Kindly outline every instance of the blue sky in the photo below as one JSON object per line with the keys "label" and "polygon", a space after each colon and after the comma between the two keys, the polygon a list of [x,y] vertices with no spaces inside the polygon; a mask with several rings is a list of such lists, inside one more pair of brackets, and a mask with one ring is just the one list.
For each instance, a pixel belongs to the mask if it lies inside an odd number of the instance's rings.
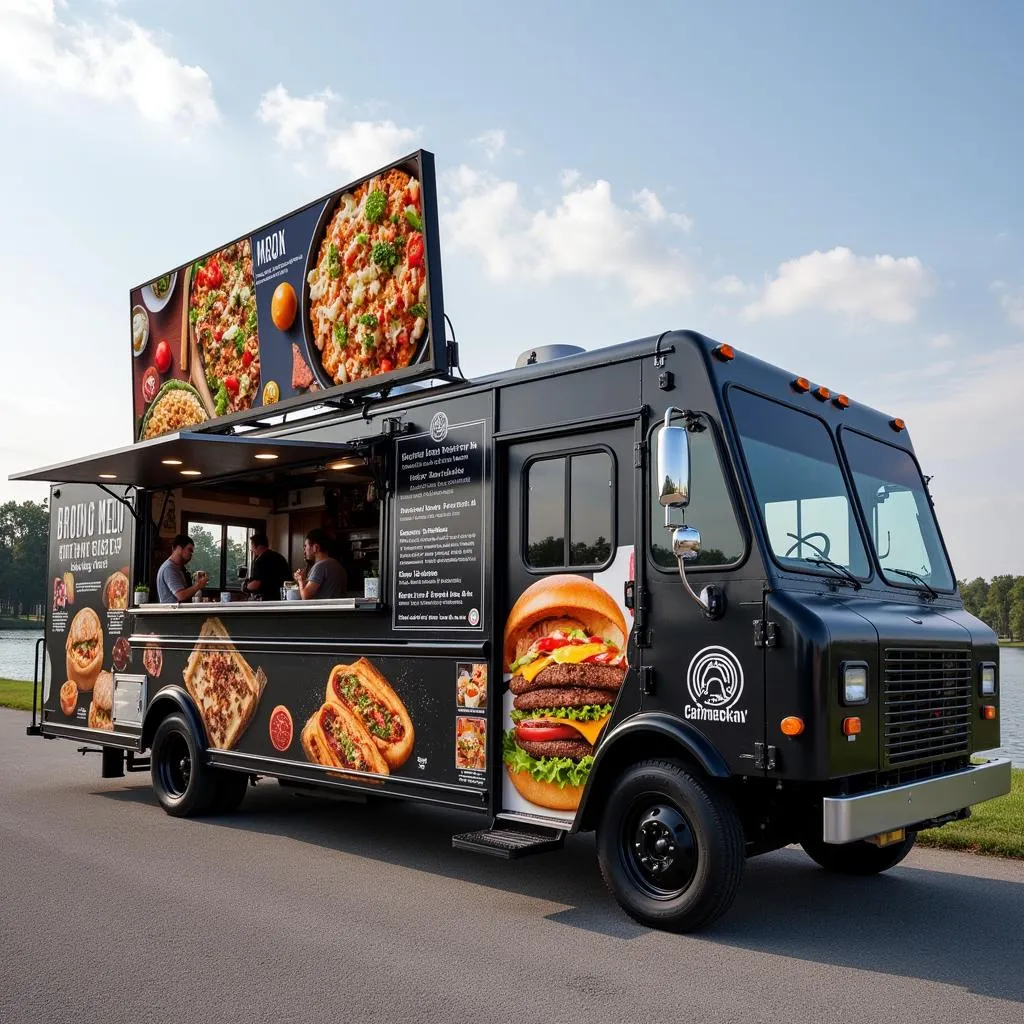
{"label": "blue sky", "polygon": [[0,0],[0,107],[5,143],[0,177],[6,240],[0,251],[1,350],[9,386],[0,401],[0,498],[40,498],[43,488],[6,483],[7,473],[130,442],[128,289],[422,145],[437,155],[445,300],[469,376],[512,365],[519,350],[550,341],[594,348],[674,327],[696,328],[907,420],[933,493],[958,576],[1024,573],[1024,492],[1018,451],[1024,431],[1024,213],[1020,198],[1024,149],[1016,123],[1024,102],[1024,6],[1008,3],[582,3],[320,3]]}

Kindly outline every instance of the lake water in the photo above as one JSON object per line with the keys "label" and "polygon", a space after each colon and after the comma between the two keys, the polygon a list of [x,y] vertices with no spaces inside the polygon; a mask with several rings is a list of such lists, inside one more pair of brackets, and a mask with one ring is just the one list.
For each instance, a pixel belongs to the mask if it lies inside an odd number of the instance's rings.
{"label": "lake water", "polygon": [[[1024,648],[1002,648],[1000,656],[1001,726],[1002,746],[996,751],[986,752],[1011,758],[1015,765],[1024,767]],[[36,640],[43,634],[28,630],[0,630],[0,678],[29,680],[33,678],[33,663]]]}
{"label": "lake water", "polygon": [[34,673],[34,657],[36,641],[43,636],[42,631],[24,630],[0,630],[0,678],[20,680],[32,680]]}

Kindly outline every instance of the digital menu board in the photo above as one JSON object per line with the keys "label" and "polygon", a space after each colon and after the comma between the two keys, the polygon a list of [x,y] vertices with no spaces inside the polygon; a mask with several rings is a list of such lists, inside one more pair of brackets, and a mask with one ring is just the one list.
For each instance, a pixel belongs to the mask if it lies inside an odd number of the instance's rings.
{"label": "digital menu board", "polygon": [[447,370],[437,223],[438,219],[433,155],[421,150],[220,248],[131,290],[131,325],[134,437],[137,441],[231,417],[242,422],[302,404],[315,404],[336,395],[374,392],[394,382],[441,375]]}

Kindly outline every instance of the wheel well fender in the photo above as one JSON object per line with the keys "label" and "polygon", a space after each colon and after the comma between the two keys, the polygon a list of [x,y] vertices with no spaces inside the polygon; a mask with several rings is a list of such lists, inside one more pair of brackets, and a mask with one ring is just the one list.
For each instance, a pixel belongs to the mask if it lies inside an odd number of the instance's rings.
{"label": "wheel well fender", "polygon": [[200,750],[208,749],[207,738],[204,724],[200,714],[191,696],[181,686],[169,685],[160,690],[149,704],[144,716],[142,734],[142,750],[150,747],[160,722],[170,714],[181,712],[192,729]]}
{"label": "wheel well fender", "polygon": [[600,743],[585,789],[575,827],[582,832],[596,828],[607,795],[615,781],[629,765],[652,758],[667,757],[688,763],[706,775],[715,778],[728,778],[731,773],[723,756],[707,738],[692,726],[672,715],[661,713],[639,713],[619,723]]}

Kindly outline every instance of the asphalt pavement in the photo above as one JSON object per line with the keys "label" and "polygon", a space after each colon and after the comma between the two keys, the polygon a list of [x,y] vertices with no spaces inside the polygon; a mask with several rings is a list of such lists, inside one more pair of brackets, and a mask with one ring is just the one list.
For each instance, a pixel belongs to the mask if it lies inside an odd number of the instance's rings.
{"label": "asphalt pavement", "polygon": [[81,756],[71,742],[26,737],[27,714],[0,709],[0,1023],[157,1021],[161,1024],[313,1024],[324,1022],[657,1022],[956,1022],[1020,1024],[1024,1017],[1024,976],[1019,955],[1024,913],[1024,863],[935,851],[915,850],[903,865],[875,879],[828,876],[795,848],[752,860],[733,910],[704,934],[679,936],[644,929],[627,919],[602,886],[591,836],[571,837],[563,850],[508,863],[451,849],[450,836],[483,823],[471,815],[397,802],[362,804],[310,801],[263,780],[233,817],[172,820],[155,803],[146,773],[102,781],[98,755]]}

